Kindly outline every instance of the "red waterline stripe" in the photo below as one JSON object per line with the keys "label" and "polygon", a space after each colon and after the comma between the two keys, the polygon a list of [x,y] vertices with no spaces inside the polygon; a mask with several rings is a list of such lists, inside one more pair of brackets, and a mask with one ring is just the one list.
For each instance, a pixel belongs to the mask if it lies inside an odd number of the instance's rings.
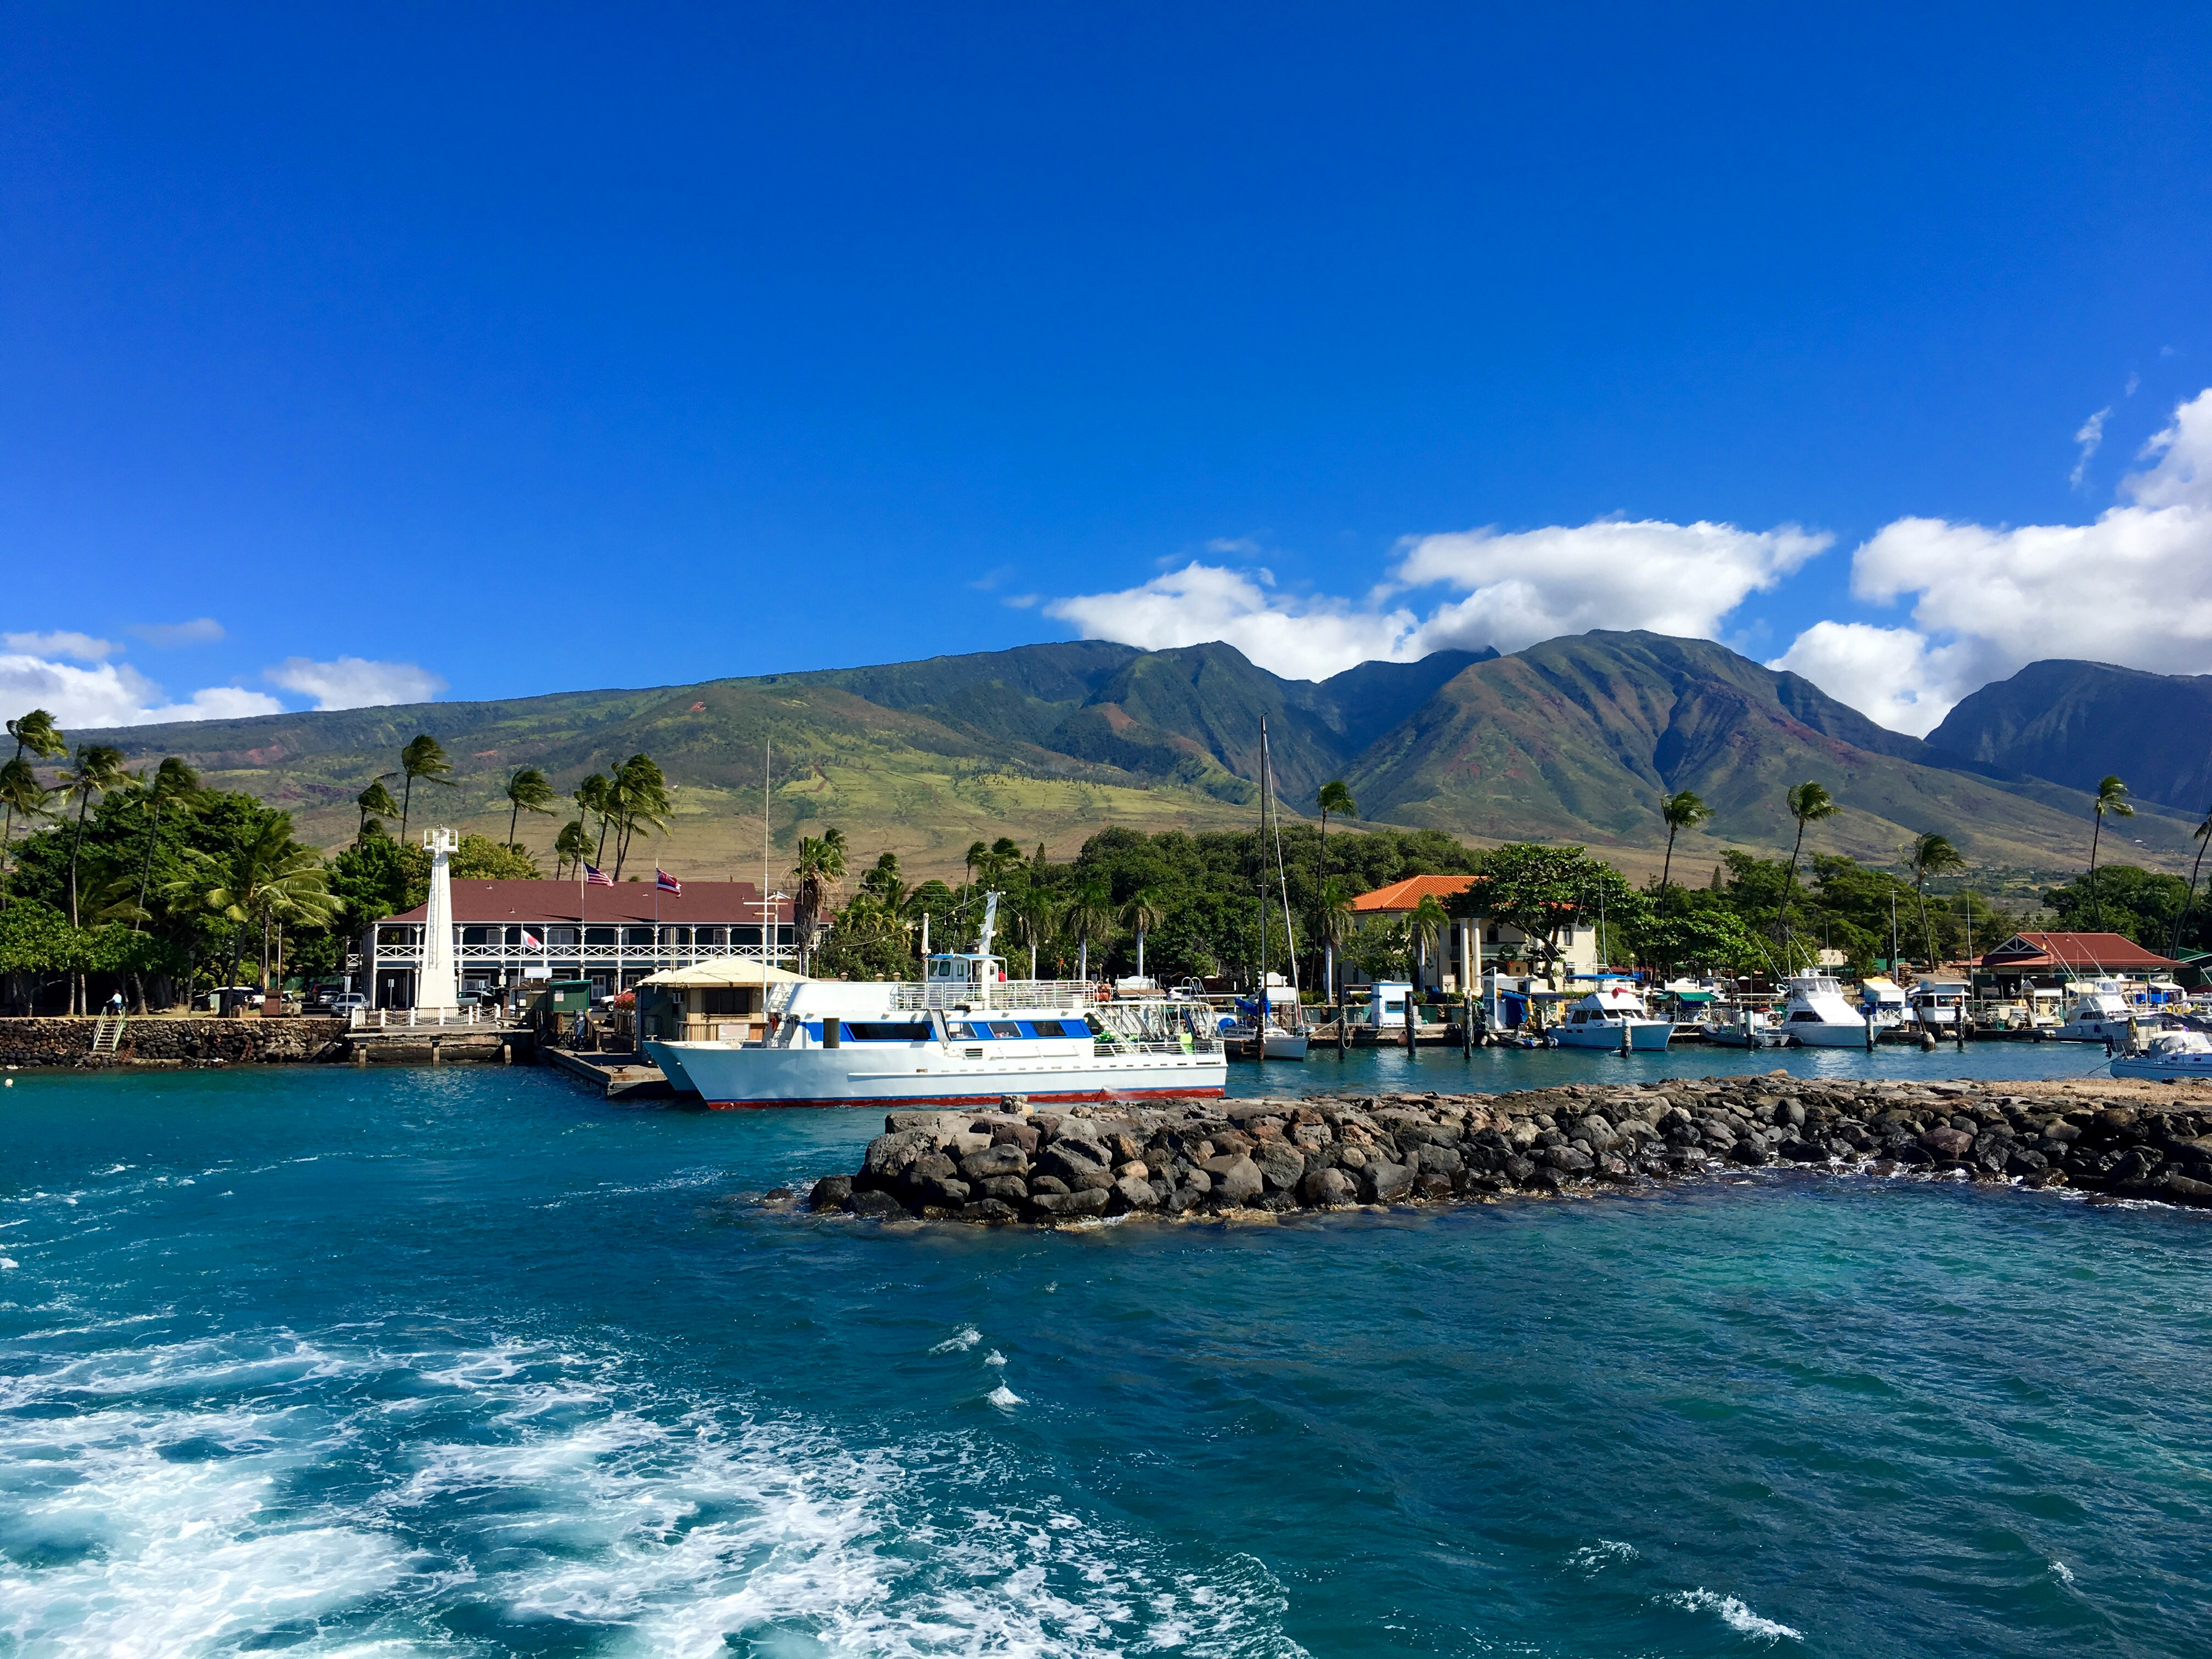
{"label": "red waterline stripe", "polygon": [[[742,1110],[784,1109],[859,1108],[890,1109],[928,1106],[978,1106],[998,1103],[1009,1091],[984,1095],[900,1097],[866,1100],[839,1098],[705,1102],[710,1110]],[[1206,1098],[1224,1097],[1225,1087],[1128,1091],[1076,1091],[1023,1095],[1029,1102],[1051,1103],[1106,1103],[1152,1098]]]}

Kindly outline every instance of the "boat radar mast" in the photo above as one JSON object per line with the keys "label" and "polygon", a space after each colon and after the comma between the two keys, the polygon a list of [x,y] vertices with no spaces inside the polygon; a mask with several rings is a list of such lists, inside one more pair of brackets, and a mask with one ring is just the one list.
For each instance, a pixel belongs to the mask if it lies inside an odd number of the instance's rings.
{"label": "boat radar mast", "polygon": [[989,957],[995,928],[995,912],[1000,894],[994,890],[987,894],[985,908],[976,953],[980,957]]}

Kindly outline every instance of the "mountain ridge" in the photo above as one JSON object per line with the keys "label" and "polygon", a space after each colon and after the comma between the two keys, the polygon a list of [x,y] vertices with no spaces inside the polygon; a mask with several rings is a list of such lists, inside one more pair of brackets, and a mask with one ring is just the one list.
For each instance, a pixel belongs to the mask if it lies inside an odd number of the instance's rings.
{"label": "mountain ridge", "polygon": [[2005,680],[1990,683],[1962,699],[1929,735],[1929,744],[1972,763],[2002,768],[2091,792],[2106,775],[2123,776],[2138,799],[2201,817],[2212,795],[2212,676],[2165,675],[2082,659],[2050,659],[2032,663]]}

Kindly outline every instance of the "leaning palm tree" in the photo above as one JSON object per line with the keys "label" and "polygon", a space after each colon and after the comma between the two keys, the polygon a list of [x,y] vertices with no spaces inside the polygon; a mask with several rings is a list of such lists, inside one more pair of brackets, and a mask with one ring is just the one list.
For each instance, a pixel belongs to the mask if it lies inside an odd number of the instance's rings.
{"label": "leaning palm tree", "polygon": [[2098,854],[2102,825],[2107,815],[2132,818],[2136,811],[2128,800],[2129,788],[2117,775],[2108,775],[2101,781],[2093,803],[2094,824],[2088,881],[2093,908],[2093,922],[2097,930],[2102,931],[2100,901],[2096,884]]}
{"label": "leaning palm tree", "polygon": [[1685,790],[1662,796],[1659,812],[1668,831],[1662,871],[1660,900],[1663,908],[1670,880],[1672,852],[1678,832],[1697,828],[1711,818],[1712,811],[1694,792]]}
{"label": "leaning palm tree", "polygon": [[383,833],[380,820],[401,815],[402,806],[390,796],[387,781],[398,773],[386,773],[375,778],[355,799],[360,813],[356,842],[366,841],[372,819],[379,821],[379,834]]}
{"label": "leaning palm tree", "polygon": [[2178,956],[2184,926],[2193,908],[2198,878],[2208,845],[2212,843],[2212,808],[2208,808],[2202,822],[2191,833],[2197,844],[2197,849],[2193,861],[2187,897],[2180,912],[2176,917],[2167,954],[2171,957]]}
{"label": "leaning palm tree", "polygon": [[966,872],[967,884],[971,890],[975,886],[979,866],[987,866],[989,860],[989,848],[985,842],[978,838],[971,843],[963,856],[963,866]]}
{"label": "leaning palm tree", "polygon": [[604,861],[604,848],[615,810],[611,780],[605,775],[595,773],[586,777],[572,794],[580,809],[580,823],[595,814],[600,820],[597,838],[587,846],[588,861],[596,863]]}
{"label": "leaning palm tree", "polygon": [[[49,711],[35,709],[5,722],[6,733],[15,740],[15,766],[35,785],[35,777],[26,757],[27,750],[33,760],[51,759],[65,752],[66,744]],[[33,799],[29,787],[18,784],[10,785],[4,827],[0,827],[0,866],[4,866],[5,850],[12,837],[13,823],[18,812],[13,797],[19,794],[27,801]],[[39,804],[22,814],[28,819],[41,815],[46,795],[42,792],[35,799]],[[0,902],[4,902],[4,886],[0,886]]]}
{"label": "leaning palm tree", "polygon": [[1326,836],[1328,819],[1333,813],[1346,818],[1357,819],[1358,812],[1355,800],[1345,780],[1332,780],[1322,786],[1316,797],[1320,817],[1317,880],[1325,879],[1328,874],[1326,854]]}
{"label": "leaning palm tree", "polygon": [[551,814],[557,796],[548,777],[539,768],[526,767],[512,772],[501,793],[511,805],[509,847],[515,847],[520,812],[525,809],[538,814]]}
{"label": "leaning palm tree", "polygon": [[1966,868],[1964,857],[1945,836],[1930,831],[1916,838],[1907,859],[1912,874],[1923,933],[1923,943],[1931,969],[1937,961],[1925,899],[1925,884],[1931,878]]}
{"label": "leaning palm tree", "polygon": [[1349,884],[1340,878],[1331,876],[1320,883],[1316,930],[1323,943],[1323,994],[1329,1006],[1335,1006],[1335,966],[1337,952],[1352,933],[1356,920]]}
{"label": "leaning palm tree", "polygon": [[[0,802],[5,802],[7,834],[11,836],[13,823],[20,818],[28,827],[40,818],[49,816],[48,809],[55,793],[40,782],[31,763],[19,756],[0,765]],[[9,870],[5,858],[9,842],[0,838],[0,906],[6,902]]]}
{"label": "leaning palm tree", "polygon": [[189,812],[200,793],[200,778],[180,757],[166,757],[144,787],[149,817],[142,866],[135,903],[141,920],[144,915],[160,821],[165,807],[180,813]]}
{"label": "leaning palm tree", "polygon": [[419,777],[441,786],[453,787],[452,762],[441,744],[428,734],[420,734],[404,747],[401,757],[405,782],[400,813],[402,823],[400,839],[404,842],[406,839],[413,782]]}
{"label": "leaning palm tree", "polygon": [[1079,979],[1088,980],[1088,948],[1093,934],[1106,935],[1113,926],[1114,909],[1109,888],[1103,879],[1094,878],[1078,886],[1063,915],[1064,925],[1077,934],[1079,944]]}
{"label": "leaning palm tree", "polygon": [[1119,918],[1120,925],[1135,933],[1137,946],[1137,976],[1142,980],[1146,972],[1145,962],[1146,939],[1149,932],[1159,926],[1164,915],[1165,896],[1156,887],[1146,887],[1135,891],[1121,908]]}
{"label": "leaning palm tree", "polygon": [[1828,791],[1816,781],[1790,787],[1785,797],[1789,811],[1796,822],[1796,834],[1785,880],[1785,886],[1776,919],[1776,935],[1778,942],[1786,939],[1787,927],[1786,915],[1807,825],[1832,816],[1839,809]]}
{"label": "leaning palm tree", "polygon": [[564,872],[573,866],[579,870],[592,851],[591,842],[582,819],[579,818],[564,825],[557,835],[555,844],[556,860],[556,879],[561,878]]}
{"label": "leaning palm tree", "polygon": [[[68,858],[68,917],[72,929],[81,926],[79,876],[81,851],[90,805],[96,797],[137,786],[137,779],[126,769],[121,751],[108,744],[88,744],[78,747],[72,765],[58,775],[58,792],[65,812],[72,801],[77,810]],[[85,979],[82,971],[71,975],[70,1013],[84,1012]]]}
{"label": "leaning palm tree", "polygon": [[615,877],[619,880],[634,835],[641,829],[654,833],[665,832],[673,808],[664,774],[656,763],[644,754],[635,754],[615,770],[608,795],[617,828]]}

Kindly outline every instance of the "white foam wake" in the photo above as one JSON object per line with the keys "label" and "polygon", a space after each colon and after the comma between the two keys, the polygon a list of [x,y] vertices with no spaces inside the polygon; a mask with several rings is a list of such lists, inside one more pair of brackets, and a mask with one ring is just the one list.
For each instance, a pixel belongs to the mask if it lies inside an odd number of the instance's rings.
{"label": "white foam wake", "polygon": [[227,1652],[276,1644],[301,1655],[450,1650],[448,1612],[459,1601],[511,1621],[563,1626],[556,1645],[640,1656],[826,1653],[890,1659],[955,1652],[1079,1659],[1159,1650],[1284,1659],[1303,1652],[1281,1632],[1282,1589],[1256,1560],[1176,1560],[1150,1540],[1038,1495],[1029,1467],[986,1428],[918,1444],[855,1449],[821,1429],[672,1392],[625,1357],[509,1342],[423,1353],[288,1339],[117,1349],[0,1384],[0,1650],[78,1656]]}
{"label": "white foam wake", "polygon": [[1675,1592],[1664,1599],[1687,1611],[1714,1612],[1728,1627],[1741,1634],[1771,1645],[1783,1639],[1802,1641],[1802,1632],[1790,1626],[1758,1615],[1737,1597],[1721,1595],[1701,1588],[1694,1590]]}
{"label": "white foam wake", "polygon": [[933,1346],[928,1352],[934,1354],[969,1351],[980,1341],[980,1333],[973,1325],[963,1327],[951,1336]]}

